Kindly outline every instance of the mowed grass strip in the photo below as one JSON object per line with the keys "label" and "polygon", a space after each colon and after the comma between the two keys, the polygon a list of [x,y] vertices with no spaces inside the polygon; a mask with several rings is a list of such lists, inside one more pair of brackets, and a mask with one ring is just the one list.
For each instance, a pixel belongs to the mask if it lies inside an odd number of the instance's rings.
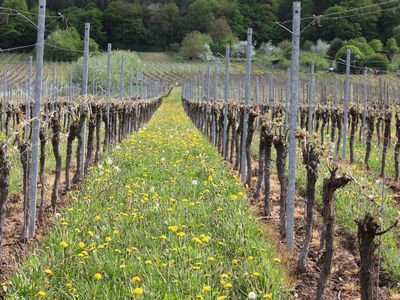
{"label": "mowed grass strip", "polygon": [[23,263],[18,274],[11,279],[11,283],[3,284],[8,299],[128,299],[132,298],[157,299],[247,299],[250,292],[254,292],[258,299],[287,299],[290,287],[280,259],[272,244],[267,241],[259,225],[248,209],[243,189],[238,179],[224,165],[216,150],[192,125],[181,107],[179,90],[174,90],[147,126],[117,146],[91,174],[80,190],[72,194],[73,201],[64,209],[57,221],[57,226],[50,231],[46,238]]}

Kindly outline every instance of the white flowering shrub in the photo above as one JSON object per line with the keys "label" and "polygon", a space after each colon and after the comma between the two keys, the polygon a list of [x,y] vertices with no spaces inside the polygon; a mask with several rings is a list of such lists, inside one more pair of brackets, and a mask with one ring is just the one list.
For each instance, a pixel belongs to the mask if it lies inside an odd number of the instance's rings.
{"label": "white flowering shrub", "polygon": [[198,58],[204,61],[210,61],[214,59],[210,46],[207,42],[206,44],[203,45],[203,49],[202,50],[199,54],[199,56]]}
{"label": "white flowering shrub", "polygon": [[[245,57],[246,55],[247,45],[247,41],[239,41],[239,42],[233,45],[232,48],[232,55],[238,57]],[[253,56],[255,55],[254,46],[252,46],[252,51],[251,56]]]}
{"label": "white flowering shrub", "polygon": [[319,39],[315,45],[311,47],[311,51],[316,52],[314,53],[322,54],[327,53],[330,47],[329,43],[326,42]]}
{"label": "white flowering shrub", "polygon": [[272,41],[268,41],[267,43],[263,43],[260,48],[260,52],[268,56],[277,56],[281,55],[283,51],[278,47],[273,44]]}

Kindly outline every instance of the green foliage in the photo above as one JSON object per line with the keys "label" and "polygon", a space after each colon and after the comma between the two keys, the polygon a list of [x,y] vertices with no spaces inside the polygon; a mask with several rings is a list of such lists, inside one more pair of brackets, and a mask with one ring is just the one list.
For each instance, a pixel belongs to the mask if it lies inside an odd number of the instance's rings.
{"label": "green foliage", "polygon": [[144,18],[144,23],[149,32],[150,37],[147,43],[152,45],[155,48],[164,50],[168,48],[168,44],[180,42],[183,38],[182,19],[180,15],[178,6],[174,3],[170,2],[162,5],[158,3],[153,4],[149,5],[144,13],[148,16]]}
{"label": "green foliage", "polygon": [[346,42],[346,45],[351,45],[355,46],[362,52],[363,56],[370,56],[374,54],[375,54],[375,52],[373,48],[368,44],[366,39],[362,37],[359,37]]}
{"label": "green foliage", "polygon": [[0,132],[0,145],[6,141],[6,134],[4,132]]}
{"label": "green foliage", "polygon": [[395,52],[398,51],[398,45],[396,39],[393,37],[392,37],[388,39],[386,43],[386,48],[391,51]]}
{"label": "green foliage", "polygon": [[[70,27],[64,30],[59,29],[53,32],[46,38],[45,51],[45,58],[49,60],[62,61],[73,61],[77,59],[82,56],[83,47],[83,41],[80,35],[75,27]],[[89,43],[91,52],[96,52],[98,49],[98,45],[92,38]]]}
{"label": "green foliage", "polygon": [[328,57],[331,59],[336,57],[337,52],[344,46],[344,42],[343,40],[339,38],[335,38],[330,44],[330,47],[327,53]]}
{"label": "green foliage", "polygon": [[72,7],[66,9],[62,12],[68,20],[68,25],[77,28],[78,32],[84,35],[84,31],[85,23],[90,23],[90,36],[98,43],[104,47],[106,40],[105,33],[103,30],[103,26],[102,22],[103,14],[101,10],[93,3],[89,3],[86,7],[82,8]]}
{"label": "green foliage", "polygon": [[117,0],[110,3],[110,4],[104,12],[104,18],[103,20],[104,28],[107,33],[107,40],[113,43],[113,49],[134,49],[145,50],[148,43],[147,38],[149,34],[148,30],[143,23],[144,15],[143,7],[138,4],[129,3],[119,0]]}
{"label": "green foliage", "polygon": [[336,57],[337,71],[340,73],[344,73],[346,68],[346,63],[347,49],[351,49],[351,66],[350,71],[353,73],[360,73],[360,69],[362,66],[364,62],[365,57],[358,47],[353,45],[345,45],[340,49],[336,55]]}
{"label": "green foliage", "polygon": [[311,49],[315,44],[315,43],[309,40],[306,40],[303,44],[303,50],[310,51]]}
{"label": "green foliage", "polygon": [[[344,18],[340,19],[325,19],[323,18],[321,22],[321,29],[317,32],[320,33],[319,37],[320,39],[330,41],[337,37],[345,40],[349,40],[353,38],[361,36],[362,31],[359,23],[352,21],[354,20]],[[345,7],[339,5],[335,5],[335,6],[328,8],[323,14],[327,15],[328,14],[338,13],[342,14],[346,11]]]}
{"label": "green foliage", "polygon": [[218,43],[224,40],[233,40],[234,37],[230,26],[225,17],[224,17],[217,19],[211,23],[210,28],[210,35],[215,43]]}
{"label": "green foliage", "polygon": [[[221,41],[227,37],[245,41],[247,28],[252,26],[253,30],[255,48],[271,40],[275,44],[291,37],[288,32],[276,25],[276,21],[290,20],[292,16],[292,2],[280,0],[259,1],[255,0],[190,0],[168,1],[98,0],[48,0],[48,7],[56,11],[47,13],[53,15],[60,11],[65,15],[69,25],[76,28],[82,36],[85,22],[91,22],[91,37],[99,44],[102,49],[106,49],[106,43],[112,43],[114,49],[131,49],[145,51],[162,51],[176,49],[177,43],[181,43],[187,33],[193,31],[210,34],[214,42],[213,48],[221,49],[223,46]],[[319,39],[330,43],[336,39],[351,40],[362,36],[368,40],[379,39],[383,41],[393,37],[400,43],[400,27],[398,23],[400,16],[400,10],[389,10],[392,4],[370,5],[379,3],[373,0],[329,0],[325,1],[306,0],[302,2],[302,17],[311,17],[315,15],[339,14],[340,18],[331,17],[323,18],[319,24],[310,24],[302,34],[303,49],[309,49],[310,41],[316,43]],[[10,16],[0,15],[0,49],[36,43],[36,30],[27,20],[18,16]],[[14,0],[4,0],[4,6],[37,12],[36,1]],[[66,28],[63,20],[51,21],[46,28],[48,34],[56,30]],[[348,10],[366,6],[359,16],[350,18]],[[343,45],[337,44],[332,46],[328,56],[333,57]],[[355,44],[366,55],[373,55],[365,45]],[[36,23],[36,15],[26,14],[27,18]],[[374,41],[372,49],[379,51],[379,45]],[[396,47],[387,47],[392,52],[397,51]]]}
{"label": "green foliage", "polygon": [[302,51],[300,57],[300,63],[303,67],[304,66],[308,68],[311,64],[313,61],[315,64],[316,71],[321,70],[327,71],[330,66],[329,62],[322,56],[324,55],[317,55],[313,53],[309,52],[306,52]]}
{"label": "green foliage", "polygon": [[[129,73],[130,67],[132,64],[134,75],[133,73],[134,79],[136,74],[136,69],[142,70],[142,63],[136,52],[118,50],[112,52],[111,61],[111,86],[119,86],[120,82],[121,74],[121,60],[123,56],[125,63],[125,70],[124,74],[125,86],[127,87],[129,83]],[[104,81],[107,76],[106,72],[107,72],[107,53],[100,53],[95,56],[91,57],[90,60],[89,77],[91,81],[96,82],[105,86],[105,82]],[[83,59],[81,56],[73,65],[73,80],[76,82],[81,82],[82,77],[83,63]]]}
{"label": "green foliage", "polygon": [[203,50],[204,45],[207,44],[211,44],[212,40],[210,36],[206,34],[201,33],[198,31],[194,31],[189,33],[185,36],[185,37],[182,43],[181,51],[183,56],[190,59],[194,59],[199,58],[199,57]]}
{"label": "green foliage", "polygon": [[375,52],[376,51],[381,51],[383,48],[383,43],[378,39],[374,39],[370,41],[369,44]]}
{"label": "green foliage", "polygon": [[234,40],[232,37],[226,37],[220,41],[216,43],[211,44],[211,48],[214,54],[215,53],[219,53],[225,55],[226,50],[226,46],[229,44],[231,46],[233,45],[235,41]]}
{"label": "green foliage", "polygon": [[366,67],[374,69],[378,71],[387,71],[389,67],[389,63],[388,59],[384,56],[380,54],[376,54],[369,56],[366,60],[363,67]]}
{"label": "green foliage", "polygon": [[396,40],[399,45],[400,41],[400,25],[399,25],[394,28],[393,29],[393,36]]}
{"label": "green foliage", "polygon": [[[0,15],[0,48],[9,48],[23,45],[32,40],[30,39],[27,40],[27,36],[31,36],[31,33],[36,30],[29,24],[27,20],[15,15]],[[25,11],[29,11],[25,0],[4,0],[3,6],[7,8],[20,10]],[[27,19],[32,19],[31,14]],[[0,12],[9,12],[5,10]]]}

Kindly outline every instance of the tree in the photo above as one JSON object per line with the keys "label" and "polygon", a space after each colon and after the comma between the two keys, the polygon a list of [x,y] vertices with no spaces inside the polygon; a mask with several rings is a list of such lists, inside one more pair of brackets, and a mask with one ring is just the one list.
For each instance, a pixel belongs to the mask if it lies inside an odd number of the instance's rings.
{"label": "tree", "polygon": [[[73,61],[84,55],[83,54],[83,41],[80,35],[75,27],[70,27],[64,30],[59,29],[54,31],[46,38],[45,51],[45,58],[50,60],[65,61]],[[98,45],[92,38],[90,41],[90,51],[94,52],[98,50]]]}
{"label": "tree", "polygon": [[344,46],[344,42],[343,40],[339,38],[335,38],[330,44],[330,47],[327,53],[328,57],[331,58],[335,58],[336,55],[339,50]]}
{"label": "tree", "polygon": [[195,31],[188,33],[185,37],[182,43],[181,51],[183,56],[190,59],[194,59],[199,58],[199,56],[202,52],[204,49],[204,45],[206,44],[210,44],[212,41],[211,37],[207,34],[203,34],[198,31]]}
{"label": "tree", "polygon": [[[371,39],[379,36],[377,33],[377,28],[379,19],[381,16],[381,8],[378,6],[370,6],[379,1],[367,0],[349,0],[341,2],[345,5],[346,9],[353,9],[359,7],[368,7],[360,10],[360,16],[356,18],[354,17],[348,18],[349,22],[356,23],[360,26],[361,32],[363,37],[367,39]],[[347,13],[347,15],[354,15],[354,13]]]}
{"label": "tree", "polygon": [[351,49],[351,67],[350,69],[352,73],[360,73],[360,71],[363,65],[365,58],[363,54],[360,50],[360,49],[353,45],[345,45],[340,49],[336,55],[336,57],[337,71],[340,73],[344,73],[346,68],[346,63],[347,49]]}
{"label": "tree", "polygon": [[[249,27],[253,28],[254,35],[254,39],[260,46],[262,42],[268,42],[269,40],[276,41],[279,39],[277,33],[280,32],[276,30],[275,22],[278,21],[278,16],[277,16],[279,8],[280,0],[262,1],[249,0],[245,1],[240,1],[240,10],[242,14],[244,19],[244,23]],[[246,30],[239,36],[242,40],[246,38]]]}
{"label": "tree", "polygon": [[104,11],[103,24],[105,30],[107,34],[107,40],[112,43],[114,48],[125,49],[130,49],[145,50],[148,46],[149,42],[147,38],[149,33],[144,24],[143,19],[144,14],[143,7],[138,4],[129,3],[119,0],[117,0],[110,3],[106,10]]}
{"label": "tree", "polygon": [[370,41],[369,44],[375,52],[376,51],[381,51],[383,48],[383,43],[378,39],[374,39]]}
{"label": "tree", "polygon": [[[321,21],[321,27],[316,31],[320,34],[320,38],[324,40],[330,41],[337,37],[339,37],[344,40],[348,40],[357,37],[361,36],[361,26],[356,22],[350,19],[344,18],[339,19],[331,18],[324,19],[324,17]],[[345,13],[346,9],[345,7],[338,5],[334,5],[336,6],[331,7],[324,11],[324,15],[336,13],[341,14]]]}
{"label": "tree", "polygon": [[376,54],[369,56],[366,60],[363,67],[366,67],[374,69],[378,71],[384,71],[388,70],[389,64],[389,63],[388,59],[384,56],[380,54]]}
{"label": "tree", "polygon": [[[20,16],[14,15],[0,15],[0,48],[8,48],[30,44],[35,43],[25,38],[32,32],[37,31],[29,22],[29,21]],[[3,6],[6,8],[15,9],[28,12],[28,8],[25,0],[4,0]],[[32,17],[29,15],[28,19]],[[4,12],[8,12],[7,10]]]}
{"label": "tree", "polygon": [[393,29],[393,36],[396,40],[399,45],[400,41],[400,25],[399,25],[394,28]]}
{"label": "tree", "polygon": [[189,7],[188,11],[188,15],[191,21],[191,28],[204,32],[208,32],[210,24],[216,19],[214,13],[216,6],[216,0],[195,0]]}
{"label": "tree", "polygon": [[395,38],[392,37],[388,39],[386,43],[386,48],[391,51],[394,52],[396,52],[398,50],[398,46],[397,42]]}
{"label": "tree", "polygon": [[221,18],[215,20],[211,23],[210,28],[210,34],[215,44],[225,39],[233,39],[233,34],[230,26],[225,17],[221,17]]}
{"label": "tree", "polygon": [[87,22],[91,24],[90,29],[90,36],[96,40],[96,42],[105,47],[106,38],[105,40],[105,33],[103,30],[103,26],[102,22],[103,14],[101,10],[92,2],[83,8],[73,7],[68,8],[62,11],[68,21],[68,25],[76,28],[81,35],[84,35],[84,27]]}
{"label": "tree", "polygon": [[170,43],[179,42],[182,40],[181,18],[179,14],[179,9],[175,3],[169,3],[162,5],[159,3],[154,3],[146,7],[146,13],[145,24],[149,31],[152,38],[150,40],[156,49],[165,50]]}
{"label": "tree", "polygon": [[357,47],[362,53],[365,56],[370,56],[374,54],[375,54],[375,52],[373,48],[368,44],[366,39],[362,37],[361,37],[350,40],[345,44],[348,45],[353,45]]}

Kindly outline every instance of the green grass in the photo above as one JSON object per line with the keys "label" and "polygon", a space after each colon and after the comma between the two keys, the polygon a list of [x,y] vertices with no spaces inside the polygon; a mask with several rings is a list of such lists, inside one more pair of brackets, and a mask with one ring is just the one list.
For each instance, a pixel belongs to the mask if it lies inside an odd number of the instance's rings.
{"label": "green grass", "polygon": [[[10,166],[9,187],[9,191],[10,195],[14,195],[23,190],[23,180],[22,182],[23,174],[22,165],[20,161],[20,155],[19,151],[15,149],[10,155]],[[56,163],[52,146],[51,141],[48,141],[46,145],[46,157],[44,169],[44,173],[47,175],[54,171]],[[66,153],[67,142],[66,137],[60,141],[59,148],[61,154],[62,160],[62,167],[64,173]],[[77,141],[74,141],[73,146],[72,161],[75,161],[76,153]]]}
{"label": "green grass", "polygon": [[8,290],[6,299],[128,299],[134,297],[146,299],[225,299],[246,299],[249,292],[256,292],[259,298],[287,299],[288,295],[289,280],[284,271],[277,252],[265,238],[259,225],[249,210],[240,181],[224,165],[218,153],[194,127],[184,113],[179,100],[179,94],[176,89],[145,128],[131,136],[105,158],[101,168],[94,169],[80,189],[71,196],[73,200],[62,212],[58,224],[48,234],[43,244],[37,246],[23,263],[18,272],[11,280],[11,284],[4,285]]}

